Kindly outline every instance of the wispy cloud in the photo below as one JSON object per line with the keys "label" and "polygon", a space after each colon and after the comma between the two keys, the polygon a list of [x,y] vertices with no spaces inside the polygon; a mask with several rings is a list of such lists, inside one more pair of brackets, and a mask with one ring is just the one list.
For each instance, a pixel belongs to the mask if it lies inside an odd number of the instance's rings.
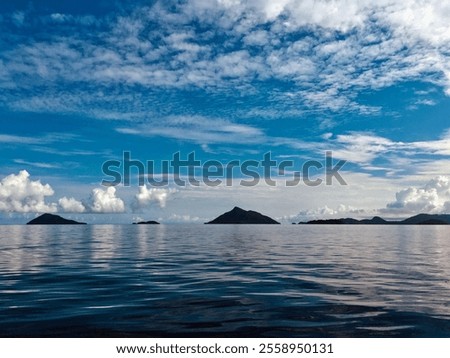
{"label": "wispy cloud", "polygon": [[[424,141],[414,141],[408,142],[396,141],[370,133],[352,132],[351,133],[338,135],[335,138],[328,133],[326,137],[335,157],[347,160],[362,165],[368,170],[375,160],[383,160],[389,170],[398,170],[406,172],[422,172],[427,163],[434,163],[436,166],[440,160],[446,161],[450,153],[450,138],[447,130],[439,139]],[[376,166],[372,168],[378,170],[381,168]]]}
{"label": "wispy cloud", "polygon": [[415,149],[427,152],[431,154],[439,155],[444,156],[450,156],[450,133],[448,130],[442,137],[441,139],[430,141],[419,141],[410,143],[411,147]]}
{"label": "wispy cloud", "polygon": [[449,131],[444,132],[439,139],[424,141],[397,141],[369,132],[350,132],[334,135],[333,133],[327,132],[315,139],[307,140],[285,137],[270,136],[266,131],[258,127],[235,123],[225,119],[194,116],[181,116],[179,117],[167,117],[148,124],[130,127],[122,127],[115,129],[121,133],[140,136],[157,136],[199,144],[203,150],[211,152],[211,145],[230,144],[238,144],[243,148],[256,145],[267,148],[282,147],[298,150],[297,156],[301,153],[308,152],[311,160],[315,156],[322,157],[327,150],[332,151],[334,158],[345,160],[369,172],[382,172],[392,175],[402,175],[423,172],[423,168],[433,162],[436,166],[441,161],[446,161],[450,153],[450,142]]}
{"label": "wispy cloud", "polygon": [[77,135],[69,133],[49,133],[33,136],[22,136],[7,134],[0,134],[0,143],[19,145],[28,145],[32,144],[39,145],[44,145],[57,142],[62,143],[69,142],[75,140],[86,141],[86,139],[82,139]]}
{"label": "wispy cloud", "polygon": [[39,144],[43,141],[40,139],[35,137],[31,137],[12,135],[4,134],[0,134],[0,143],[13,144],[21,143],[26,144]]}
{"label": "wispy cloud", "polygon": [[59,164],[52,163],[36,162],[32,162],[20,159],[16,159],[15,158],[14,163],[28,166],[37,167],[37,168],[52,169],[61,168],[61,165]]}
{"label": "wispy cloud", "polygon": [[29,149],[39,153],[43,153],[55,155],[68,157],[79,156],[100,156],[104,157],[113,155],[109,150],[98,151],[94,151],[86,149],[74,149],[70,150],[56,149],[51,147],[43,146],[33,146]]}
{"label": "wispy cloud", "polygon": [[200,144],[223,143],[260,143],[265,137],[263,131],[255,127],[247,125],[234,123],[226,120],[196,116],[171,116],[149,124],[127,128],[118,128],[117,131],[121,133],[145,136],[159,136],[186,141],[191,141]]}

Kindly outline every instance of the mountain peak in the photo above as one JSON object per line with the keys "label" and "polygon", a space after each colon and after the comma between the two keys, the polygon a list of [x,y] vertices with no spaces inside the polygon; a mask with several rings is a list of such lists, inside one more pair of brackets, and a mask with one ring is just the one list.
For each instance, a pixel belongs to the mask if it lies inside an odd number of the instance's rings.
{"label": "mountain peak", "polygon": [[211,221],[205,224],[280,224],[273,219],[258,212],[250,210],[245,210],[239,207],[235,206],[232,210],[225,213],[221,215],[215,219]]}

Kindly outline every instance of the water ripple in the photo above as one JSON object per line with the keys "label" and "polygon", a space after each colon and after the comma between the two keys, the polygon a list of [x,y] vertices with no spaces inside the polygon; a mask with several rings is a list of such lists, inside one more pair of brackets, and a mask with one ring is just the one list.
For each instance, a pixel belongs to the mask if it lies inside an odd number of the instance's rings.
{"label": "water ripple", "polygon": [[299,337],[450,337],[449,229],[445,227],[359,226],[227,226],[147,226],[126,225],[122,226],[36,226],[0,226],[0,337],[11,337]]}

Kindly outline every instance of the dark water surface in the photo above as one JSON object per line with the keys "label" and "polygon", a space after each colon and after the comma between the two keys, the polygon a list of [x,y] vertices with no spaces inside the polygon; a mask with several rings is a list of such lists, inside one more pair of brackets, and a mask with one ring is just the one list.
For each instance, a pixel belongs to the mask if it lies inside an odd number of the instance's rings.
{"label": "dark water surface", "polygon": [[450,228],[443,226],[362,226],[151,225],[94,226],[0,226],[0,337],[380,337],[450,337]]}

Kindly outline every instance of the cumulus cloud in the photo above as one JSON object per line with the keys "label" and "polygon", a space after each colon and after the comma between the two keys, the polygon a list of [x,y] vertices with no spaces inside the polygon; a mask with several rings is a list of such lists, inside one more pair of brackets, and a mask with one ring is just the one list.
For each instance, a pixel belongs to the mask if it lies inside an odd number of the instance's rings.
{"label": "cumulus cloud", "polygon": [[[55,192],[49,184],[43,184],[38,180],[31,180],[30,175],[25,169],[16,174],[11,174],[3,178],[0,182],[0,212],[33,213],[55,212],[60,211],[71,213],[120,213],[125,212],[125,205],[124,201],[116,196],[116,190],[113,186],[105,189],[99,188],[93,189],[89,200],[80,201],[72,197],[69,198],[65,196],[59,199],[57,203],[48,203],[45,201],[46,197],[53,196]],[[173,191],[169,191],[165,194],[162,192],[148,193],[148,200],[155,200],[163,207],[168,194]],[[143,204],[146,199],[145,195],[140,198]]]}
{"label": "cumulus cloud", "polygon": [[2,179],[0,183],[0,212],[17,212],[21,213],[36,212],[56,212],[57,210],[56,204],[52,203],[49,204],[45,202],[45,198],[54,194],[53,190],[49,184],[43,184],[38,180],[36,181],[30,180],[30,175],[27,171],[23,170],[16,174],[11,174]]}
{"label": "cumulus cloud", "polygon": [[150,188],[145,185],[139,187],[139,192],[135,196],[132,206],[133,210],[137,210],[142,209],[148,206],[152,203],[158,203],[159,207],[164,208],[167,200],[171,194],[172,194],[178,191],[174,189]]}
{"label": "cumulus cloud", "polygon": [[105,189],[97,188],[93,189],[91,198],[92,202],[90,208],[93,213],[121,213],[125,211],[125,206],[124,201],[116,196],[116,189],[113,187],[109,187]]}
{"label": "cumulus cloud", "polygon": [[314,209],[304,210],[293,216],[283,218],[284,220],[305,221],[320,219],[338,218],[345,217],[349,215],[356,216],[367,214],[367,212],[363,209],[359,209],[354,207],[341,204],[337,207],[333,209],[326,205],[322,207]]}
{"label": "cumulus cloud", "polygon": [[193,216],[186,214],[187,215],[173,214],[167,219],[167,222],[184,223],[200,223],[209,221],[211,219],[205,218],[201,218],[197,216]]}
{"label": "cumulus cloud", "polygon": [[450,178],[445,176],[439,176],[429,181],[424,187],[410,187],[402,190],[396,193],[396,200],[388,204],[386,208],[381,211],[395,213],[395,212],[404,213],[448,213],[450,209]]}
{"label": "cumulus cloud", "polygon": [[79,201],[72,197],[71,198],[63,197],[58,200],[58,203],[64,212],[75,213],[82,213],[86,211],[86,208],[83,203]]}
{"label": "cumulus cloud", "polygon": [[105,188],[107,189],[97,188],[93,188],[90,198],[80,201],[72,197],[71,198],[63,197],[58,200],[59,207],[65,212],[74,213],[122,213],[126,210],[124,201],[116,195],[116,188],[112,187]]}

